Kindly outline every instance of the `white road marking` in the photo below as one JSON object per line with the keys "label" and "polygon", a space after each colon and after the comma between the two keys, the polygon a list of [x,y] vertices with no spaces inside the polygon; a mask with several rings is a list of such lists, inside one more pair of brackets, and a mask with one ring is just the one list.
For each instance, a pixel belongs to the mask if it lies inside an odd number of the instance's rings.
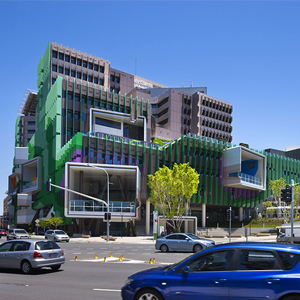
{"label": "white road marking", "polygon": [[121,290],[107,289],[92,289],[96,291],[101,291],[114,292],[121,292]]}

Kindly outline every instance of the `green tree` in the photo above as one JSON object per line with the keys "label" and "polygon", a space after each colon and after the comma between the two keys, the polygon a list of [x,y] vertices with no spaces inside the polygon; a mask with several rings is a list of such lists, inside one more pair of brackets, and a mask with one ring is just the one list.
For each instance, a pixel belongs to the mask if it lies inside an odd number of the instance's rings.
{"label": "green tree", "polygon": [[175,232],[179,232],[183,221],[183,216],[188,208],[188,205],[192,196],[198,191],[199,179],[199,175],[194,169],[190,167],[188,163],[178,165],[175,163],[172,170],[165,166],[161,168],[153,175],[148,175],[148,185],[151,190],[151,194],[149,200],[161,213],[169,226],[173,228]]}
{"label": "green tree", "polygon": [[267,216],[268,214],[272,214],[272,216],[275,212],[275,209],[271,209],[267,210],[267,208],[273,207],[273,204],[269,201],[265,201],[262,203],[263,213]]}
{"label": "green tree", "polygon": [[63,224],[64,222],[62,218],[63,217],[52,217],[48,219],[48,221],[50,224],[50,225],[55,227],[56,230],[58,226]]}
{"label": "green tree", "polygon": [[286,180],[282,178],[281,178],[277,180],[270,180],[269,183],[269,189],[272,190],[273,194],[278,201],[278,197],[280,197],[281,193],[281,189],[284,189],[286,185]]}
{"label": "green tree", "polygon": [[39,226],[40,227],[44,229],[44,233],[46,230],[46,229],[50,228],[51,225],[50,224],[48,220],[44,219],[42,219],[41,221],[40,219]]}

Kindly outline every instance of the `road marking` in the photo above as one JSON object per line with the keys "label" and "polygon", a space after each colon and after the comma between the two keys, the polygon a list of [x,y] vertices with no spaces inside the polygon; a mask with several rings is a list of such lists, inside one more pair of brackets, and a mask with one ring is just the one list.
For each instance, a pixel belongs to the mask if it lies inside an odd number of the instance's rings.
{"label": "road marking", "polygon": [[121,292],[121,290],[107,289],[92,289],[96,291],[101,291],[114,292]]}
{"label": "road marking", "polygon": [[72,253],[75,254],[82,254],[80,253]]}

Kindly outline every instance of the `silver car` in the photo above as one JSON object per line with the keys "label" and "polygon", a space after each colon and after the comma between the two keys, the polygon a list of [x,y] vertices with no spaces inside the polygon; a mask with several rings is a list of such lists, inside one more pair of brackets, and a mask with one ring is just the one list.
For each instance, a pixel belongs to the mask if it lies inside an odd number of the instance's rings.
{"label": "silver car", "polygon": [[65,261],[64,252],[55,242],[51,241],[29,239],[31,240],[19,240],[9,241],[5,242],[0,245],[0,268],[7,268],[20,269],[25,274],[32,273],[33,270],[44,267],[51,267],[54,271],[58,270]]}
{"label": "silver car", "polygon": [[45,239],[54,240],[52,241],[57,242],[64,241],[69,242],[70,239],[67,233],[66,233],[62,230],[47,230],[45,234]]}
{"label": "silver car", "polygon": [[201,250],[206,248],[215,246],[215,242],[212,240],[200,238],[197,236],[193,234],[186,233],[173,233],[175,234],[170,234],[162,238],[158,238],[156,241],[155,248],[156,250],[160,250],[163,252],[172,251],[193,252],[197,252]]}
{"label": "silver car", "polygon": [[27,239],[31,238],[27,231],[23,229],[13,228],[14,229],[9,229],[7,233],[7,240],[18,239]]}

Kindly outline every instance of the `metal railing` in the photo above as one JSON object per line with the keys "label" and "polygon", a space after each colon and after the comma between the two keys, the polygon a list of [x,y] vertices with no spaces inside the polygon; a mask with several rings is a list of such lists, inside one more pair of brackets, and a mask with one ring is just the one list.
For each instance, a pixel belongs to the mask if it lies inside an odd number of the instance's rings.
{"label": "metal railing", "polygon": [[261,185],[262,183],[261,179],[259,178],[245,173],[239,172],[238,175],[241,180],[245,182],[251,183],[257,185]]}

